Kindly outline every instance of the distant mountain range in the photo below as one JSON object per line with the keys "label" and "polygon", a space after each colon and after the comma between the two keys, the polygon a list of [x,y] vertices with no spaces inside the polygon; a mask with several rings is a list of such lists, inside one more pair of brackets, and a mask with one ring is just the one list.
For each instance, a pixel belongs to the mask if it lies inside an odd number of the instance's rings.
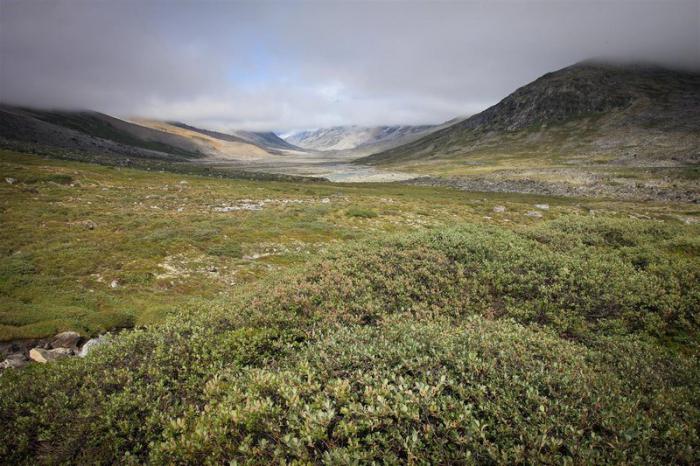
{"label": "distant mountain range", "polygon": [[493,163],[500,159],[526,158],[571,163],[583,161],[624,165],[664,165],[695,164],[700,162],[700,74],[644,65],[624,65],[587,61],[545,75],[518,89],[498,103],[480,113],[405,144],[359,159],[358,163],[394,166],[438,162],[451,162],[453,168],[461,162],[463,167],[473,163]]}
{"label": "distant mountain range", "polygon": [[285,137],[286,142],[302,148],[319,151],[342,151],[364,149],[371,151],[385,149],[409,142],[426,135],[440,127],[436,125],[426,125],[420,126],[401,125],[397,126],[376,126],[372,127],[354,126],[340,126],[297,132]]}

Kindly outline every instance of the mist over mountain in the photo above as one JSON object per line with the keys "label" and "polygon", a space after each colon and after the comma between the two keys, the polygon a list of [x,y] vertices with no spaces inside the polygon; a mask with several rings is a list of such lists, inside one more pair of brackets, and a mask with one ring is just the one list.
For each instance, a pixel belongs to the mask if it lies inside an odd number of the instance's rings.
{"label": "mist over mountain", "polygon": [[356,149],[371,145],[396,141],[397,143],[406,142],[406,138],[414,137],[427,134],[437,126],[433,125],[413,126],[404,125],[402,126],[379,126],[375,127],[343,126],[296,132],[286,136],[285,140],[290,143],[303,148],[323,151]]}

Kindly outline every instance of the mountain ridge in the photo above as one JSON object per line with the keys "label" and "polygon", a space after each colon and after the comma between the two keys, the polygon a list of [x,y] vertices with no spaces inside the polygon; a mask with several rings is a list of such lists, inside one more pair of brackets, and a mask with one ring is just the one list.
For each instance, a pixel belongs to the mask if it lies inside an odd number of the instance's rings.
{"label": "mountain ridge", "polygon": [[[508,152],[519,151],[532,142],[549,144],[551,152],[568,152],[573,155],[608,154],[612,159],[629,163],[631,159],[660,159],[667,155],[687,162],[697,160],[700,137],[692,135],[700,130],[700,73],[672,70],[652,65],[624,65],[588,60],[547,74],[517,89],[493,106],[479,113],[410,143],[359,159],[357,162],[381,165],[432,159],[463,158],[474,152]],[[675,136],[683,132],[681,141]],[[566,131],[556,131],[567,126]]]}

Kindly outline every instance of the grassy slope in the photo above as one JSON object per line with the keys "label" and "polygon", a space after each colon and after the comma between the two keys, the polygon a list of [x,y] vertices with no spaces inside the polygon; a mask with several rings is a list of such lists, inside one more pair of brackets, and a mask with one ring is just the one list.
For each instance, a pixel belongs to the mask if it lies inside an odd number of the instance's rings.
{"label": "grassy slope", "polygon": [[[640,209],[636,204],[550,199],[533,196],[462,193],[451,190],[389,185],[349,185],[233,180],[115,168],[46,159],[4,151],[0,158],[0,174],[20,180],[17,184],[0,183],[0,215],[2,219],[0,273],[0,341],[18,338],[40,338],[69,328],[90,336],[113,327],[138,325],[158,321],[194,296],[211,298],[247,286],[259,278],[304,261],[334,243],[383,236],[388,233],[432,229],[461,222],[496,223],[507,227],[539,221],[522,215],[539,202],[549,202],[553,208],[544,214],[545,219],[568,213],[586,214],[590,209],[613,211],[620,217],[638,213],[669,219],[673,211],[662,205],[645,205]],[[242,199],[271,201],[258,211],[215,212],[213,208],[239,204]],[[697,215],[697,209],[678,209],[677,215]],[[494,205],[508,206],[504,214],[491,213]],[[109,285],[117,279],[118,289]],[[96,224],[89,230],[88,220]]]}
{"label": "grassy slope", "polygon": [[219,464],[230,461],[266,464],[294,460],[304,463],[404,462],[423,463],[690,464],[698,462],[700,408],[696,392],[700,377],[698,362],[698,228],[669,222],[575,215],[515,228],[474,224],[333,248],[305,266],[264,280],[247,292],[189,303],[165,324],[123,334],[89,358],[5,373],[0,380],[0,417],[8,420],[0,434],[0,458],[6,462],[149,463]]}

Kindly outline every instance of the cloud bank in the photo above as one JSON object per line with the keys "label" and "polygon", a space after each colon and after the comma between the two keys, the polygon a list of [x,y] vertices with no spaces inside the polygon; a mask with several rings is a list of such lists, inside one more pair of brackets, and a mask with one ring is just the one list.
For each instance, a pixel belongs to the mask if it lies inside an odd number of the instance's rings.
{"label": "cloud bank", "polygon": [[700,68],[700,3],[668,0],[655,2],[524,1],[504,2],[243,2],[121,1],[117,2],[0,0],[0,101],[31,106],[96,110],[118,115],[180,120],[217,129],[289,130],[348,124],[370,125],[435,123],[480,111],[522,85],[547,72],[591,57],[649,61],[676,67]]}

